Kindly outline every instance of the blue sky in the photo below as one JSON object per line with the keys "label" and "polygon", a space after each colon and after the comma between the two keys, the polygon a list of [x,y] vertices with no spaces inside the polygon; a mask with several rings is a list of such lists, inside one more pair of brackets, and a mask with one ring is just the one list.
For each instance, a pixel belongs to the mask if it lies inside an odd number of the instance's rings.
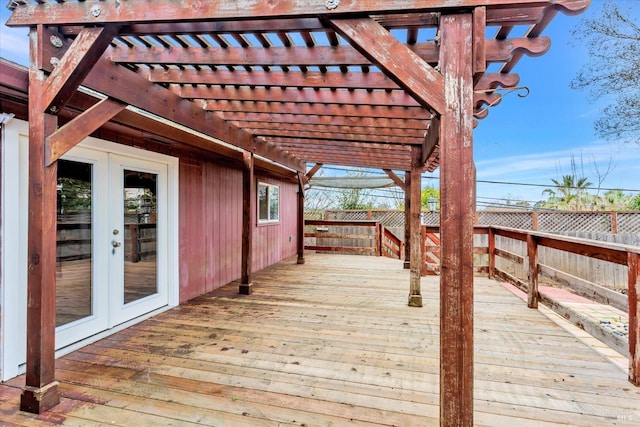
{"label": "blue sky", "polygon": [[[542,199],[544,186],[551,184],[551,179],[571,172],[572,157],[578,165],[578,174],[587,177],[594,184],[598,182],[598,174],[611,169],[601,187],[640,191],[640,145],[619,143],[600,140],[594,133],[593,124],[598,112],[605,105],[603,101],[593,102],[587,99],[587,94],[569,88],[569,83],[587,59],[586,49],[572,40],[571,31],[585,16],[597,16],[603,0],[592,0],[593,4],[584,14],[571,17],[559,13],[543,34],[551,37],[553,47],[541,57],[523,57],[514,70],[520,77],[520,85],[530,88],[530,95],[522,99],[513,93],[504,97],[500,104],[490,109],[488,117],[480,121],[474,133],[474,154],[478,178],[477,193],[479,209],[490,199],[500,203],[510,200],[536,201]],[[11,29],[3,25],[0,29],[0,56],[26,65],[28,60],[27,30],[23,28]],[[640,0],[617,0],[632,11],[640,23]],[[540,184],[542,187],[488,183],[482,181]],[[10,14],[8,10],[0,7],[0,20],[4,23]],[[433,174],[426,174],[425,184],[438,184],[428,176],[438,177],[438,170]]]}

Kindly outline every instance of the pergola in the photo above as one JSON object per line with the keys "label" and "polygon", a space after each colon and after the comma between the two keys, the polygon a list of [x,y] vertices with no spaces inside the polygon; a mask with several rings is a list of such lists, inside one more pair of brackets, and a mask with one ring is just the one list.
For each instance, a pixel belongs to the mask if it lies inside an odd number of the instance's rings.
{"label": "pergola", "polygon": [[[406,191],[410,280],[409,305],[420,306],[420,174],[441,167],[441,310],[440,407],[442,425],[471,425],[473,420],[473,239],[475,172],[472,150],[473,128],[501,98],[500,91],[516,88],[519,78],[512,71],[522,55],[538,56],[550,48],[550,40],[540,34],[558,12],[577,15],[587,7],[590,0],[239,0],[229,1],[167,0],[91,1],[13,0],[8,5],[13,12],[7,25],[30,27],[29,114],[30,160],[29,211],[28,337],[26,385],[20,402],[23,410],[41,413],[59,402],[54,370],[56,161],[80,141],[110,120],[130,128],[152,131],[126,108],[130,106],[197,132],[179,142],[216,153],[224,149],[211,138],[241,148],[246,179],[244,184],[243,267],[241,291],[250,292],[251,231],[248,219],[254,160],[258,156],[296,171],[300,184],[299,219],[302,223],[303,184],[324,164],[382,168]],[[81,85],[100,94],[80,115],[59,127],[58,116]],[[173,144],[177,140],[169,131],[162,142]],[[303,261],[301,230],[299,226],[299,262]],[[392,171],[405,171],[404,181]]]}

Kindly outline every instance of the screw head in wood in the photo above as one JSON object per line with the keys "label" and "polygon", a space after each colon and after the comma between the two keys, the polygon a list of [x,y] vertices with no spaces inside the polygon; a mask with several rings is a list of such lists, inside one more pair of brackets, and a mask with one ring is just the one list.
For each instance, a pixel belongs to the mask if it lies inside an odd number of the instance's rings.
{"label": "screw head in wood", "polygon": [[328,10],[336,9],[340,2],[340,0],[325,0],[325,5]]}

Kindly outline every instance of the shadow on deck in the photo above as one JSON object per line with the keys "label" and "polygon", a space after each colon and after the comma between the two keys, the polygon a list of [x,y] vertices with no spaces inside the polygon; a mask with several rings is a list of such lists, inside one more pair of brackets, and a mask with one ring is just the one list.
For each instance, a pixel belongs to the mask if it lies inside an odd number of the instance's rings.
{"label": "shadow on deck", "polygon": [[[58,359],[56,377],[61,383],[62,404],[40,416],[17,412],[23,376],[0,386],[0,416],[10,425],[84,425],[101,423],[111,425],[218,425],[239,426],[292,425],[383,425],[414,426],[439,425],[439,285],[437,276],[422,278],[423,308],[407,307],[408,273],[399,261],[386,258],[331,255],[309,255],[303,267],[290,259],[254,275],[255,292],[249,296],[237,295],[237,283],[227,286]],[[627,382],[627,373],[539,311],[528,309],[524,302],[498,282],[478,277],[475,282],[475,424],[488,426],[637,425],[640,421],[640,391]]]}

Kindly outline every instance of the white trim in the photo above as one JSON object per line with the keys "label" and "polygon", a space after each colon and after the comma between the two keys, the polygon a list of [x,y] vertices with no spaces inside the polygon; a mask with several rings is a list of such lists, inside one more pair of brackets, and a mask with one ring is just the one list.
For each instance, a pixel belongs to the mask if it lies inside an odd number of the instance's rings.
{"label": "white trim", "polygon": [[[280,222],[280,186],[276,184],[269,183],[261,181],[258,181],[257,185],[256,198],[257,211],[256,214],[258,224],[272,224]],[[260,186],[267,187],[267,216],[270,216],[271,207],[272,193],[271,188],[277,188],[277,199],[278,207],[277,218],[273,219],[270,218],[266,219],[260,219]]]}
{"label": "white trim", "polygon": [[[14,118],[7,124],[2,126],[2,181],[1,196],[2,222],[0,230],[2,240],[0,290],[0,381],[9,379],[25,372],[24,362],[26,355],[26,269],[27,263],[28,161],[28,123]],[[70,352],[177,305],[179,301],[179,180],[179,162],[178,158],[122,145],[89,137],[78,146],[80,152],[82,147],[127,157],[149,160],[167,165],[167,224],[168,232],[166,237],[167,251],[167,267],[168,305],[60,349],[56,353],[56,357]],[[69,157],[76,157],[71,149]]]}
{"label": "white trim", "polygon": [[[26,284],[27,244],[26,239],[20,239],[21,235],[26,236],[27,222],[26,215],[20,214],[28,211],[27,188],[27,170],[20,166],[28,160],[28,123],[15,119],[2,126],[2,199],[1,203],[2,215],[2,244],[1,257],[2,267],[1,290],[0,347],[0,379],[5,380],[21,374],[25,370],[19,366],[24,360],[26,352],[26,291],[19,284]],[[23,269],[15,267],[23,265]]]}
{"label": "white trim", "polygon": [[109,258],[112,265],[109,272],[111,293],[109,300],[111,309],[110,314],[110,326],[114,326],[133,317],[137,317],[151,310],[168,304],[168,290],[169,286],[167,276],[168,256],[167,235],[168,169],[167,164],[113,154],[110,158],[110,164],[112,188],[110,189],[111,223],[106,231],[110,234],[111,230],[120,230],[120,236],[111,238],[115,240],[123,240],[125,233],[123,221],[124,215],[123,197],[122,188],[124,188],[123,174],[124,170],[140,171],[156,175],[157,197],[157,219],[156,230],[157,234],[156,255],[157,289],[155,293],[125,304],[123,300],[124,290],[124,242]]}
{"label": "white trim", "polygon": [[169,308],[179,305],[179,158],[110,142],[91,137],[87,137],[80,146],[97,150],[113,153],[122,156],[127,156],[139,159],[142,158],[167,165],[168,190],[167,199],[167,225],[168,229],[167,240],[167,256],[168,260],[167,267],[167,280],[169,288],[168,299]]}
{"label": "white trim", "polygon": [[[108,191],[108,153],[79,147],[74,147],[71,153],[65,155],[61,160],[69,160],[92,165],[92,224],[91,231],[92,257],[97,260],[106,259],[108,252],[106,248],[109,239],[93,225],[105,223],[108,219],[108,210],[105,202],[98,196]],[[107,300],[106,284],[102,284],[108,273],[108,265],[104,263],[92,263],[92,289],[92,306],[91,315],[60,326],[56,328],[56,347],[65,346],[83,339],[89,331],[98,332],[108,328],[108,307],[100,303]]]}

